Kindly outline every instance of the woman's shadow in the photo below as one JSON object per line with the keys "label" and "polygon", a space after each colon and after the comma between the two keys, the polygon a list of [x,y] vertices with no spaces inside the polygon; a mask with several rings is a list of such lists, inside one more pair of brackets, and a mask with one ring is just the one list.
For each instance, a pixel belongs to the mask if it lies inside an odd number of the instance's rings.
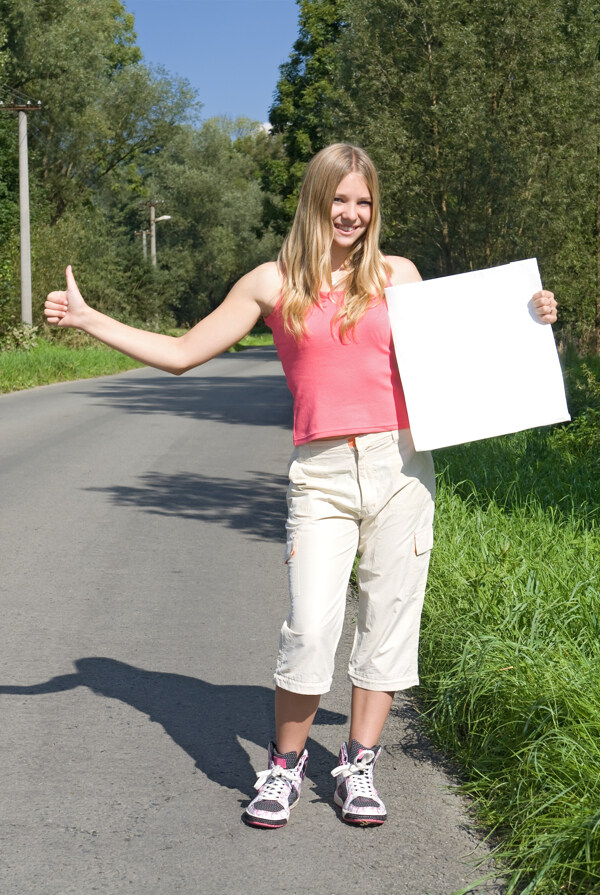
{"label": "woman's shadow", "polygon": [[[253,785],[256,775],[245,750],[239,742],[238,736],[264,747],[273,735],[273,691],[267,687],[240,685],[216,685],[185,675],[144,670],[110,658],[90,657],[75,661],[76,672],[55,677],[45,682],[28,686],[0,686],[0,694],[37,695],[61,692],[85,685],[98,695],[127,703],[161,725],[174,742],[191,756],[202,773],[220,785],[241,791],[249,798],[256,794]],[[315,783],[317,796],[326,798],[330,793],[329,770],[336,764],[337,757],[311,738],[308,744],[310,759],[308,775]],[[346,715],[320,709],[315,720],[316,725],[340,725],[346,723]]]}

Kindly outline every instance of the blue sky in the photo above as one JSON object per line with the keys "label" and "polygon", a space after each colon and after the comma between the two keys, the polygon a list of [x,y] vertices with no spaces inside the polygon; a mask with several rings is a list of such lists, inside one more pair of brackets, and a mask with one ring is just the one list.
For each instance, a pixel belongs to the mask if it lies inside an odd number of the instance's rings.
{"label": "blue sky", "polygon": [[197,91],[203,105],[202,118],[222,115],[248,117],[262,122],[266,121],[279,75],[279,66],[288,59],[298,32],[298,8],[294,0],[122,0],[128,11],[134,14],[138,43],[146,62],[164,66],[170,73],[184,76]]}

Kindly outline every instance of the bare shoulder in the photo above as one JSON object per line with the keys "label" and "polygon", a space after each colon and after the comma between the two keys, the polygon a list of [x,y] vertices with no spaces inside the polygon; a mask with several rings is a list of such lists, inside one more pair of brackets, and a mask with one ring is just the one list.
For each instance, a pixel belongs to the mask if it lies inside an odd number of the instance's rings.
{"label": "bare shoulder", "polygon": [[386,256],[386,260],[390,265],[392,269],[391,281],[393,285],[400,285],[413,282],[418,282],[422,279],[416,267],[413,262],[406,258],[398,256]]}
{"label": "bare shoulder", "polygon": [[263,316],[267,315],[273,311],[281,293],[283,282],[281,274],[275,262],[266,262],[253,269],[238,281],[237,285],[245,290],[247,294],[253,298],[260,307]]}

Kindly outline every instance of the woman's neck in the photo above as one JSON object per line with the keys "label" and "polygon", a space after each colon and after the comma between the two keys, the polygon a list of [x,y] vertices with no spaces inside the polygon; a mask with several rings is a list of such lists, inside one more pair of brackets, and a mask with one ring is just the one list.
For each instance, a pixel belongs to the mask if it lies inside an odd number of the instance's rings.
{"label": "woman's neck", "polygon": [[331,269],[333,274],[342,269],[350,253],[340,249],[336,246],[332,246],[331,253]]}

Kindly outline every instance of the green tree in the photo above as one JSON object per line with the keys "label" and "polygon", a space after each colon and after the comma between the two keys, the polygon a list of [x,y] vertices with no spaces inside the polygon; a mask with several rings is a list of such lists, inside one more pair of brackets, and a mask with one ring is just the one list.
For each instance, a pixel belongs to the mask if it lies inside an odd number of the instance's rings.
{"label": "green tree", "polygon": [[278,225],[283,231],[293,213],[298,185],[308,158],[323,145],[338,139],[355,141],[371,152],[383,179],[385,249],[413,257],[426,276],[438,276],[537,255],[544,280],[560,294],[562,328],[584,344],[600,345],[600,177],[599,14],[595,0],[374,0],[300,0],[300,36],[288,63],[283,66],[270,121],[283,139],[286,156],[267,167],[269,188],[281,196]]}
{"label": "green tree", "polygon": [[169,146],[155,159],[151,169],[150,190],[164,201],[164,210],[173,218],[160,229],[160,248],[161,264],[168,269],[175,294],[172,299],[176,315],[180,323],[193,324],[219,304],[235,281],[255,265],[275,257],[279,244],[278,238],[262,224],[265,196],[261,189],[259,160],[265,153],[265,135],[260,125],[245,120],[209,119],[199,130],[189,126],[180,128]]}
{"label": "green tree", "polygon": [[[163,149],[181,122],[193,120],[200,107],[189,84],[143,65],[135,39],[133,16],[116,0],[0,0],[4,81],[17,90],[42,101],[42,111],[30,117],[30,177],[35,315],[39,321],[43,297],[50,283],[61,282],[66,261],[77,265],[93,299],[102,307],[139,322],[156,319],[160,306],[166,314],[169,304],[168,290],[159,289],[160,274],[152,277],[133,250],[133,227],[129,227],[127,209],[135,198],[145,195],[143,161]],[[0,206],[0,246],[3,250],[0,278],[1,326],[18,314],[17,215],[18,190],[16,122],[4,115],[0,120],[0,195],[5,199]],[[140,281],[150,288],[141,304],[134,297]],[[122,295],[132,296],[124,308]]]}
{"label": "green tree", "polygon": [[57,216],[87,188],[98,188],[103,178],[121,164],[144,152],[152,152],[163,145],[174,125],[189,118],[197,109],[193,93],[185,82],[168,77],[164,72],[153,72],[141,63],[141,53],[135,44],[134,19],[117,0],[43,0],[0,0],[8,30],[9,59],[6,76],[11,86],[42,100],[43,112],[32,137],[33,165],[39,165],[47,196]]}
{"label": "green tree", "polygon": [[344,28],[338,42],[338,85],[344,85],[341,107],[347,121],[347,136],[368,148],[378,165],[384,186],[385,234],[387,249],[414,257],[426,276],[444,275],[537,254],[545,280],[560,293],[563,320],[581,333],[593,326],[597,275],[596,222],[598,79],[594,58],[599,32],[592,0],[493,0],[477,3],[466,0],[344,0]]}
{"label": "green tree", "polygon": [[338,82],[339,64],[337,45],[344,23],[342,17],[342,0],[296,0],[299,7],[299,34],[289,61],[282,66],[274,103],[269,113],[274,134],[282,134],[285,158],[275,156],[266,167],[265,188],[281,196],[281,211],[277,225],[280,233],[287,230],[296,207],[298,188],[307,163],[316,152],[332,141],[332,135],[340,130],[337,111],[341,90]]}
{"label": "green tree", "polygon": [[[6,326],[13,322],[14,264],[16,246],[14,238],[18,224],[18,205],[16,199],[18,195],[18,185],[16,180],[17,164],[17,147],[13,127],[14,123],[9,115],[0,113],[0,331]],[[2,87],[5,79],[6,50],[0,49],[0,99],[4,99]],[[6,40],[6,28],[0,19],[0,48],[4,47]]]}

